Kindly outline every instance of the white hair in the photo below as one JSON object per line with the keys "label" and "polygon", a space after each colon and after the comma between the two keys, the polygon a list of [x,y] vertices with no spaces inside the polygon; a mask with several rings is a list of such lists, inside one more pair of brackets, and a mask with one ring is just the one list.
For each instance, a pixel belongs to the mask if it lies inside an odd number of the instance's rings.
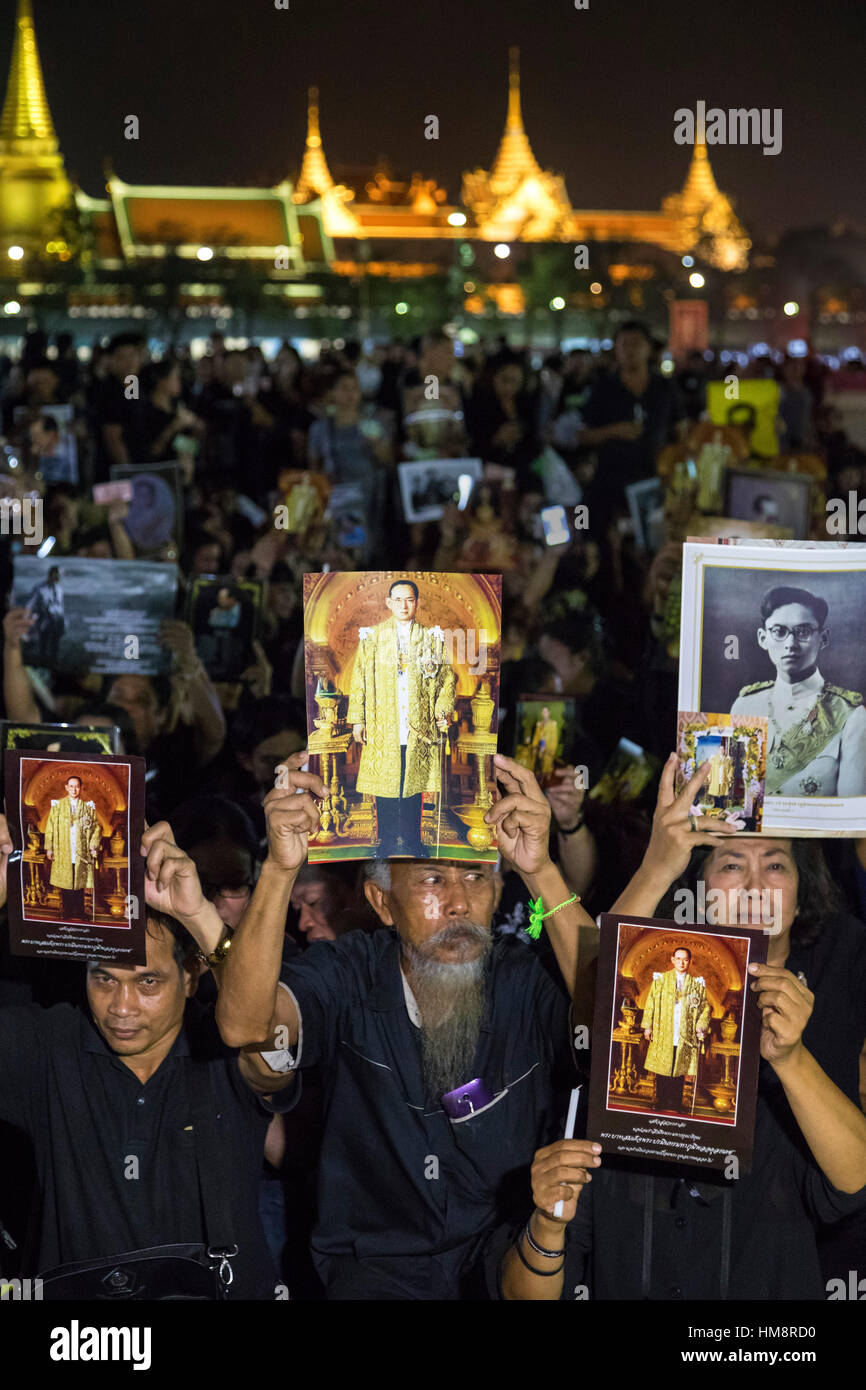
{"label": "white hair", "polygon": [[371,859],[364,862],[364,877],[366,881],[375,883],[382,891],[389,891],[391,887],[391,873],[390,864],[387,859]]}

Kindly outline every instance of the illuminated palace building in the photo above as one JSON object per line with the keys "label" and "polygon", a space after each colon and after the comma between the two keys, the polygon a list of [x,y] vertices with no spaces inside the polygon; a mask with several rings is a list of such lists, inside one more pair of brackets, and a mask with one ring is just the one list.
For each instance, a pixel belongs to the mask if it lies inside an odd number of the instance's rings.
{"label": "illuminated palace building", "polygon": [[760,285],[774,258],[755,254],[730,200],[716,185],[705,144],[694,145],[681,191],[664,198],[658,211],[604,211],[573,209],[563,178],[540,166],[524,126],[517,50],[511,49],[505,127],[491,168],[465,171],[458,201],[421,173],[401,180],[387,166],[331,172],[321,132],[318,92],[309,89],[306,142],[297,175],[269,187],[134,186],[107,167],[105,197],[94,198],[69,180],[45,92],[30,0],[18,0],[10,73],[0,125],[0,325],[7,336],[35,323],[50,331],[70,327],[81,340],[137,322],[153,337],[195,338],[218,326],[232,336],[287,334],[296,337],[368,334],[406,337],[443,319],[487,337],[507,332],[542,343],[571,335],[596,337],[613,318],[641,314],[664,333],[678,321],[700,346],[708,317],[730,340],[771,336],[770,325],[747,323],[751,317],[772,317],[774,288]]}

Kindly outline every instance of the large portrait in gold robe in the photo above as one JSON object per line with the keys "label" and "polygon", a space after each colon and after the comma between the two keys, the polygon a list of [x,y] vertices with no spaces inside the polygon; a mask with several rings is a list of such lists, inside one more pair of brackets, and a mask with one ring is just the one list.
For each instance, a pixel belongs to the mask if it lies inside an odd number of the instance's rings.
{"label": "large portrait in gold robe", "polygon": [[305,683],[311,771],[319,772],[329,790],[321,808],[320,829],[310,840],[309,861],[399,857],[497,859],[495,837],[483,820],[496,795],[492,760],[497,748],[501,629],[501,577],[497,575],[393,571],[308,574],[304,576]]}

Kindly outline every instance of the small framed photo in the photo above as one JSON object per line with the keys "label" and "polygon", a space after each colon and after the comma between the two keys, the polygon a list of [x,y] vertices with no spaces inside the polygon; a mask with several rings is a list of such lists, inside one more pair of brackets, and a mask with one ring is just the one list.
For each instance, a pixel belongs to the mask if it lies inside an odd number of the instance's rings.
{"label": "small framed photo", "polygon": [[600,926],[600,945],[592,1046],[587,1136],[601,1143],[606,1152],[688,1166],[723,1169],[730,1178],[749,1166],[753,1142],[760,1050],[761,1015],[749,984],[748,965],[765,962],[769,935],[755,927],[678,926],[675,922],[602,914]]}
{"label": "small framed photo", "polygon": [[253,660],[252,643],[259,635],[264,592],[264,582],[256,579],[237,579],[231,576],[198,575],[191,578],[187,606],[187,619],[193,632],[197,652],[211,679],[217,682],[236,682]]}
{"label": "small framed photo", "polygon": [[678,719],[678,755],[677,793],[691,779],[702,765],[709,762],[710,770],[708,778],[696,797],[693,808],[696,815],[708,816],[729,823],[746,832],[756,833],[761,831],[765,785],[768,720],[758,716],[680,712]]}
{"label": "small framed photo", "polygon": [[475,458],[452,459],[444,458],[399,463],[398,470],[403,509],[407,523],[422,522],[440,519],[445,505],[452,500],[465,507],[473,486],[482,477],[482,460]]}
{"label": "small framed photo", "polygon": [[575,728],[575,702],[573,698],[541,695],[520,695],[517,705],[517,721],[516,744],[513,755],[516,761],[533,772],[542,787],[549,785],[556,780],[556,769],[567,764],[567,752],[572,745]]}
{"label": "small framed photo", "polygon": [[0,785],[4,772],[2,755],[8,749],[72,753],[117,754],[120,749],[120,729],[115,726],[93,727],[62,723],[16,723],[12,721],[0,721]]}
{"label": "small framed photo", "polygon": [[154,555],[172,542],[179,548],[183,543],[183,508],[179,464],[174,460],[151,464],[113,465],[110,470],[111,480],[128,480],[132,482],[132,496],[124,527],[136,548],[143,556]]}
{"label": "small framed photo", "polygon": [[759,527],[770,525],[785,528],[793,539],[807,539],[809,534],[812,480],[808,475],[775,471],[755,471],[746,469],[728,468],[726,476],[726,513],[729,517],[754,523]]}
{"label": "small framed photo", "polygon": [[625,491],[636,544],[642,549],[650,551],[657,551],[662,544],[664,523],[664,486],[661,478],[651,478],[628,485]]}
{"label": "small framed photo", "polygon": [[85,756],[63,752],[5,751],[5,808],[15,851],[10,857],[7,876],[10,947],[12,954],[85,960],[97,958],[128,966],[146,964],[144,860],[139,851],[144,827],[145,759],[110,754]]}
{"label": "small framed photo", "polygon": [[588,791],[588,799],[597,800],[604,804],[627,803],[637,800],[659,771],[659,760],[631,740],[620,738],[617,748],[598,781]]}

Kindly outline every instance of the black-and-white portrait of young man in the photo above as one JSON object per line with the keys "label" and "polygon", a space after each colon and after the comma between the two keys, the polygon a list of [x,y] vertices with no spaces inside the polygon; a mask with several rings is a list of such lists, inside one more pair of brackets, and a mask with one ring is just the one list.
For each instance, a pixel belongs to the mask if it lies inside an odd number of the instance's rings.
{"label": "black-and-white portrait of young man", "polygon": [[[752,600],[755,643],[764,656],[764,677],[743,683],[730,707],[731,714],[767,717],[768,723],[766,794],[787,796],[852,797],[866,795],[866,715],[861,690],[829,678],[823,664],[833,665],[833,631],[830,603],[818,593],[794,583],[766,587],[757,604]],[[751,653],[745,649],[742,654],[752,667]],[[817,583],[826,587],[825,575]]]}

